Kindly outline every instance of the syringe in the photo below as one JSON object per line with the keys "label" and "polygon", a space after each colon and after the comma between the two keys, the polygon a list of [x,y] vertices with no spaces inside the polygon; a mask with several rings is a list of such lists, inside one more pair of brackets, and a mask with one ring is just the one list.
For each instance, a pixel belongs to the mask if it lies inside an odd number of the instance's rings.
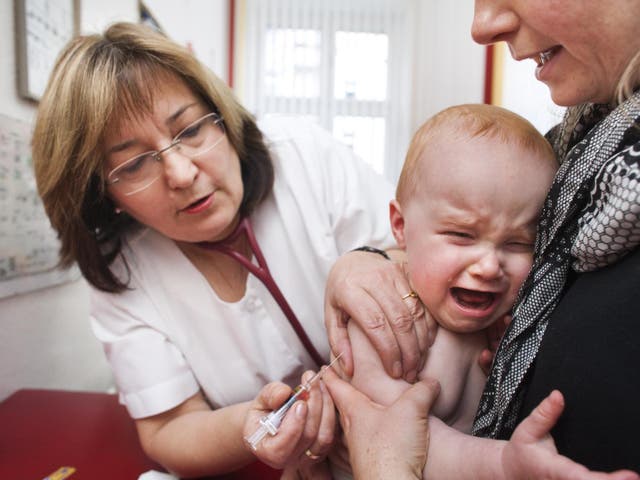
{"label": "syringe", "polygon": [[253,450],[257,450],[259,444],[266,434],[275,435],[285,415],[295,402],[300,399],[306,399],[311,387],[317,380],[321,378],[325,370],[332,366],[340,357],[343,353],[339,353],[327,366],[323,366],[310,380],[303,384],[298,385],[294,390],[292,395],[286,401],[283,405],[276,410],[262,417],[259,422],[260,426],[254,433],[244,438]]}

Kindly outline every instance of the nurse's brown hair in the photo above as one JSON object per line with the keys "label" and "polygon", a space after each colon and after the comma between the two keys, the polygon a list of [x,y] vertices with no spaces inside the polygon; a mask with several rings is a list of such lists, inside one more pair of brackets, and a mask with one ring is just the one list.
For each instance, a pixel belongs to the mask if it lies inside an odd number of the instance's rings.
{"label": "nurse's brown hair", "polygon": [[106,129],[132,119],[140,119],[151,112],[155,94],[163,82],[172,77],[181,80],[211,109],[223,116],[226,136],[240,158],[244,190],[240,213],[247,216],[271,191],[273,183],[273,166],[262,136],[251,114],[241,106],[225,83],[199,63],[191,53],[148,27],[127,23],[116,23],[100,35],[80,36],[70,41],[59,57],[39,106],[33,138],[33,158],[37,185],[49,218],[61,241],[61,266],[68,267],[76,261],[85,278],[96,288],[111,292],[121,291],[127,287],[127,279],[120,278],[111,273],[110,265],[120,253],[124,234],[135,226],[135,221],[124,214],[116,214],[114,206],[106,193],[103,168],[104,158],[104,140]]}

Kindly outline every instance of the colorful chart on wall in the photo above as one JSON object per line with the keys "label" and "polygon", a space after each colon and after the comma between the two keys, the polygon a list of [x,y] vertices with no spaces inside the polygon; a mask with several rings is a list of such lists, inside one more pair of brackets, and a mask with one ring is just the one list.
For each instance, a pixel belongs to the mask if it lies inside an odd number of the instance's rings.
{"label": "colorful chart on wall", "polygon": [[45,287],[78,278],[79,274],[76,268],[66,271],[56,268],[58,262],[59,242],[56,234],[52,228],[37,192],[32,166],[30,144],[31,126],[27,123],[0,114],[0,298]]}

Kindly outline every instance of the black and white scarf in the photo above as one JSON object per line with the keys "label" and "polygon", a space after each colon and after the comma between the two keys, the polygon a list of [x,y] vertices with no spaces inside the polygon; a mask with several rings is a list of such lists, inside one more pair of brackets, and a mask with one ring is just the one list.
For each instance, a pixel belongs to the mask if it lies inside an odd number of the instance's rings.
{"label": "black and white scarf", "polygon": [[502,340],[480,402],[472,432],[479,437],[508,438],[515,428],[524,393],[523,382],[535,359],[549,320],[563,293],[570,270],[590,271],[612,264],[637,247],[640,241],[640,93],[636,93],[613,111],[601,105],[588,105],[568,111],[560,127],[553,132],[552,145],[562,162],[545,202],[539,223],[532,269],[519,294],[512,321]]}

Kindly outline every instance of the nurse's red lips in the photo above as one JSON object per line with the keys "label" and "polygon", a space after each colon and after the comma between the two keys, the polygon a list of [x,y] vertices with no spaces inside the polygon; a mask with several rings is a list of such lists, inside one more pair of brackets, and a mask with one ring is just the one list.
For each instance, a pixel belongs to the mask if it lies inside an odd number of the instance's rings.
{"label": "nurse's red lips", "polygon": [[205,210],[212,204],[213,200],[213,194],[211,194],[201,198],[190,204],[181,211],[189,214],[196,214],[201,212]]}

